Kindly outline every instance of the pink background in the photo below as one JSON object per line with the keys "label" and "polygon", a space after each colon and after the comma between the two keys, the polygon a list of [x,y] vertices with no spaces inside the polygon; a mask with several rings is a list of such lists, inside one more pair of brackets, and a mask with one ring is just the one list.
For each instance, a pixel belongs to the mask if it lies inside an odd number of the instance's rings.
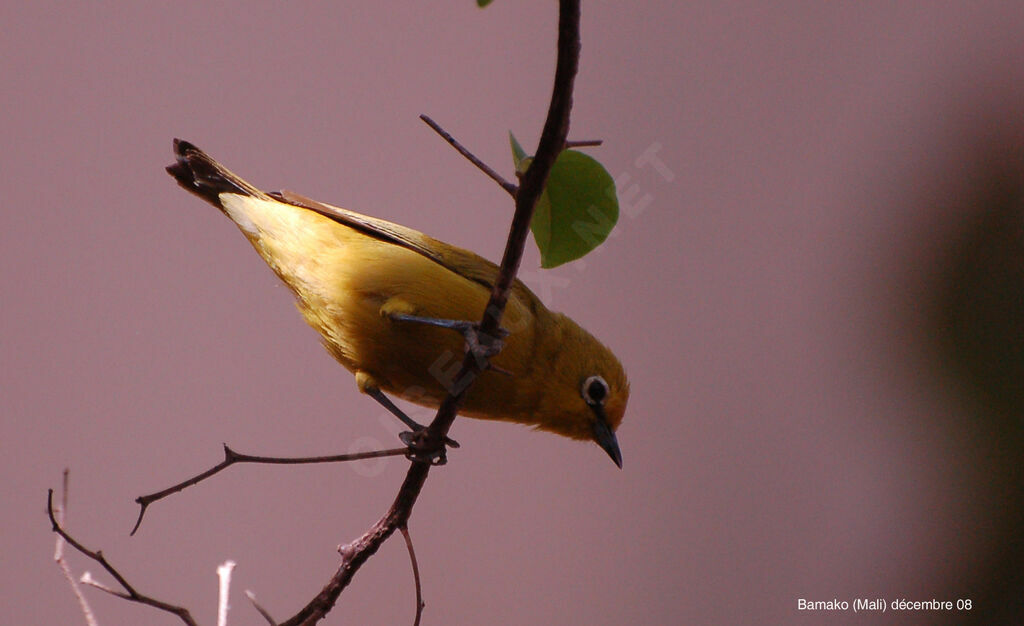
{"label": "pink background", "polygon": [[[586,3],[572,138],[606,140],[594,154],[619,181],[624,210],[614,237],[585,261],[542,273],[532,242],[521,276],[552,307],[576,318],[615,350],[631,375],[632,399],[619,435],[625,462],[619,472],[599,448],[514,426],[459,419],[452,433],[463,445],[429,480],[410,522],[424,582],[426,624],[930,623],[935,615],[798,614],[797,598],[974,599],[977,619],[997,614],[983,605],[985,574],[1007,549],[1019,486],[972,407],[938,367],[921,302],[944,247],[970,218],[969,183],[986,136],[1019,147],[1024,137],[1024,4],[1017,2],[792,2]],[[483,12],[462,0],[425,3],[6,3],[0,10],[0,121],[3,224],[0,230],[0,416],[2,420],[0,610],[6,624],[84,623],[51,558],[53,540],[42,507],[65,466],[72,468],[70,530],[112,560],[143,591],[190,608],[202,623],[213,624],[218,563],[236,560],[232,623],[262,623],[241,593],[248,588],[282,621],[317,591],[337,566],[336,546],[358,536],[385,511],[405,471],[404,461],[294,468],[240,466],[154,506],[137,537],[129,538],[137,495],[161,489],[220,460],[221,441],[252,454],[313,455],[395,444],[396,426],[327,354],[293,308],[290,296],[230,223],[166,176],[173,136],[189,139],[265,189],[283,188],[402,223],[497,260],[512,210],[508,198],[416,119],[426,112],[502,172],[511,172],[507,130],[532,149],[543,119],[553,71],[555,3],[499,1]],[[406,549],[397,537],[363,568],[327,624],[412,623],[414,596]],[[176,618],[88,591],[102,624],[175,624]],[[637,165],[647,150],[656,150],[665,168]],[[71,554],[76,571],[98,567]]]}

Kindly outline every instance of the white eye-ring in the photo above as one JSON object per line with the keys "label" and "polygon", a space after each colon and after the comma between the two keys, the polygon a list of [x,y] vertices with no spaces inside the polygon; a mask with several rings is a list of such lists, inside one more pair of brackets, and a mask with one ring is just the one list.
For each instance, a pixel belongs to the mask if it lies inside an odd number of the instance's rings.
{"label": "white eye-ring", "polygon": [[609,389],[607,384],[601,376],[594,375],[585,379],[581,388],[581,394],[586,403],[593,406],[603,404],[608,394]]}

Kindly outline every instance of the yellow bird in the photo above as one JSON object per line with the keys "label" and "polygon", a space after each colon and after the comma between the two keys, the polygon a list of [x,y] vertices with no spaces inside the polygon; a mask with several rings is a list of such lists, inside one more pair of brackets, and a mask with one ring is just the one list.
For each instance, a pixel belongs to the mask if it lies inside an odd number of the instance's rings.
{"label": "yellow bird", "polygon": [[[399,225],[307,199],[291,192],[264,192],[245,182],[189,142],[174,140],[176,163],[166,168],[182,187],[216,206],[236,224],[268,265],[293,291],[304,319],[322,335],[327,350],[356,377],[357,387],[377,400],[415,429],[421,428],[389,401],[384,391],[424,406],[437,407],[450,391],[467,342],[451,329],[467,331],[481,317],[499,269],[496,265],[473,253]],[[621,455],[615,434],[628,403],[629,385],[622,366],[612,352],[567,316],[548,310],[534,293],[517,279],[510,294],[503,324],[508,334],[499,353],[468,393],[460,413],[469,417],[516,422],[576,439],[596,441],[621,468]]]}

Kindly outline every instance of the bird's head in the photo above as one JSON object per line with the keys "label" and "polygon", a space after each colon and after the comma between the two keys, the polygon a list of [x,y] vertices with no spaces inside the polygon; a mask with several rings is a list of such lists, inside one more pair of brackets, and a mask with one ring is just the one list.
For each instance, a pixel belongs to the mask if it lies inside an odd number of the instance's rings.
{"label": "bird's head", "polygon": [[544,393],[540,401],[536,427],[575,439],[594,441],[608,453],[617,466],[622,467],[622,458],[615,433],[623,419],[629,396],[629,384],[621,363],[608,348],[566,316],[556,313],[558,333],[557,341],[551,342],[554,352],[549,361],[540,367],[550,379],[543,383]]}

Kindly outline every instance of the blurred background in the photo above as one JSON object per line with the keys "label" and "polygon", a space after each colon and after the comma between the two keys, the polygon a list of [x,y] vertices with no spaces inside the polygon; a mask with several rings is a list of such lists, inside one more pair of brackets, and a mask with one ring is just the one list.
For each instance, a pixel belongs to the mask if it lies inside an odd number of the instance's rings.
{"label": "blurred background", "polygon": [[[451,433],[464,445],[429,480],[411,519],[427,603],[423,623],[954,624],[1013,623],[1023,611],[1022,417],[1024,410],[1024,6],[1020,2],[583,3],[583,49],[570,137],[606,141],[591,152],[617,180],[623,213],[613,237],[585,260],[543,272],[531,242],[521,276],[551,307],[574,317],[617,352],[631,376],[631,404],[619,433],[625,469],[618,471],[599,448],[508,425],[460,419]],[[249,588],[279,621],[288,617],[317,592],[338,565],[336,546],[360,535],[386,510],[406,470],[404,460],[299,468],[239,466],[154,506],[134,538],[135,497],[166,487],[219,461],[223,441],[244,452],[281,455],[331,454],[395,444],[398,424],[357,389],[294,310],[291,297],[226,218],[177,187],[165,172],[173,136],[189,139],[264,189],[282,188],[407,225],[497,260],[513,208],[507,197],[416,118],[428,113],[489,164],[510,175],[509,129],[532,150],[545,114],[554,64],[556,4],[498,1],[485,11],[463,0],[390,6],[377,3],[4,3],[0,44],[3,226],[0,230],[0,436],[2,441],[0,604],[9,623],[85,623],[51,556],[54,539],[44,512],[46,493],[71,468],[69,530],[110,559],[142,592],[189,607],[202,623],[214,623],[217,564],[235,559],[232,623],[262,623],[241,593]],[[326,624],[411,624],[415,605],[412,576],[402,539],[392,539],[360,572]],[[971,600],[972,611],[853,614],[856,598]],[[101,624],[176,624],[176,618],[87,590]],[[850,601],[848,612],[799,612],[798,599]],[[98,568],[72,553],[75,572]]]}

